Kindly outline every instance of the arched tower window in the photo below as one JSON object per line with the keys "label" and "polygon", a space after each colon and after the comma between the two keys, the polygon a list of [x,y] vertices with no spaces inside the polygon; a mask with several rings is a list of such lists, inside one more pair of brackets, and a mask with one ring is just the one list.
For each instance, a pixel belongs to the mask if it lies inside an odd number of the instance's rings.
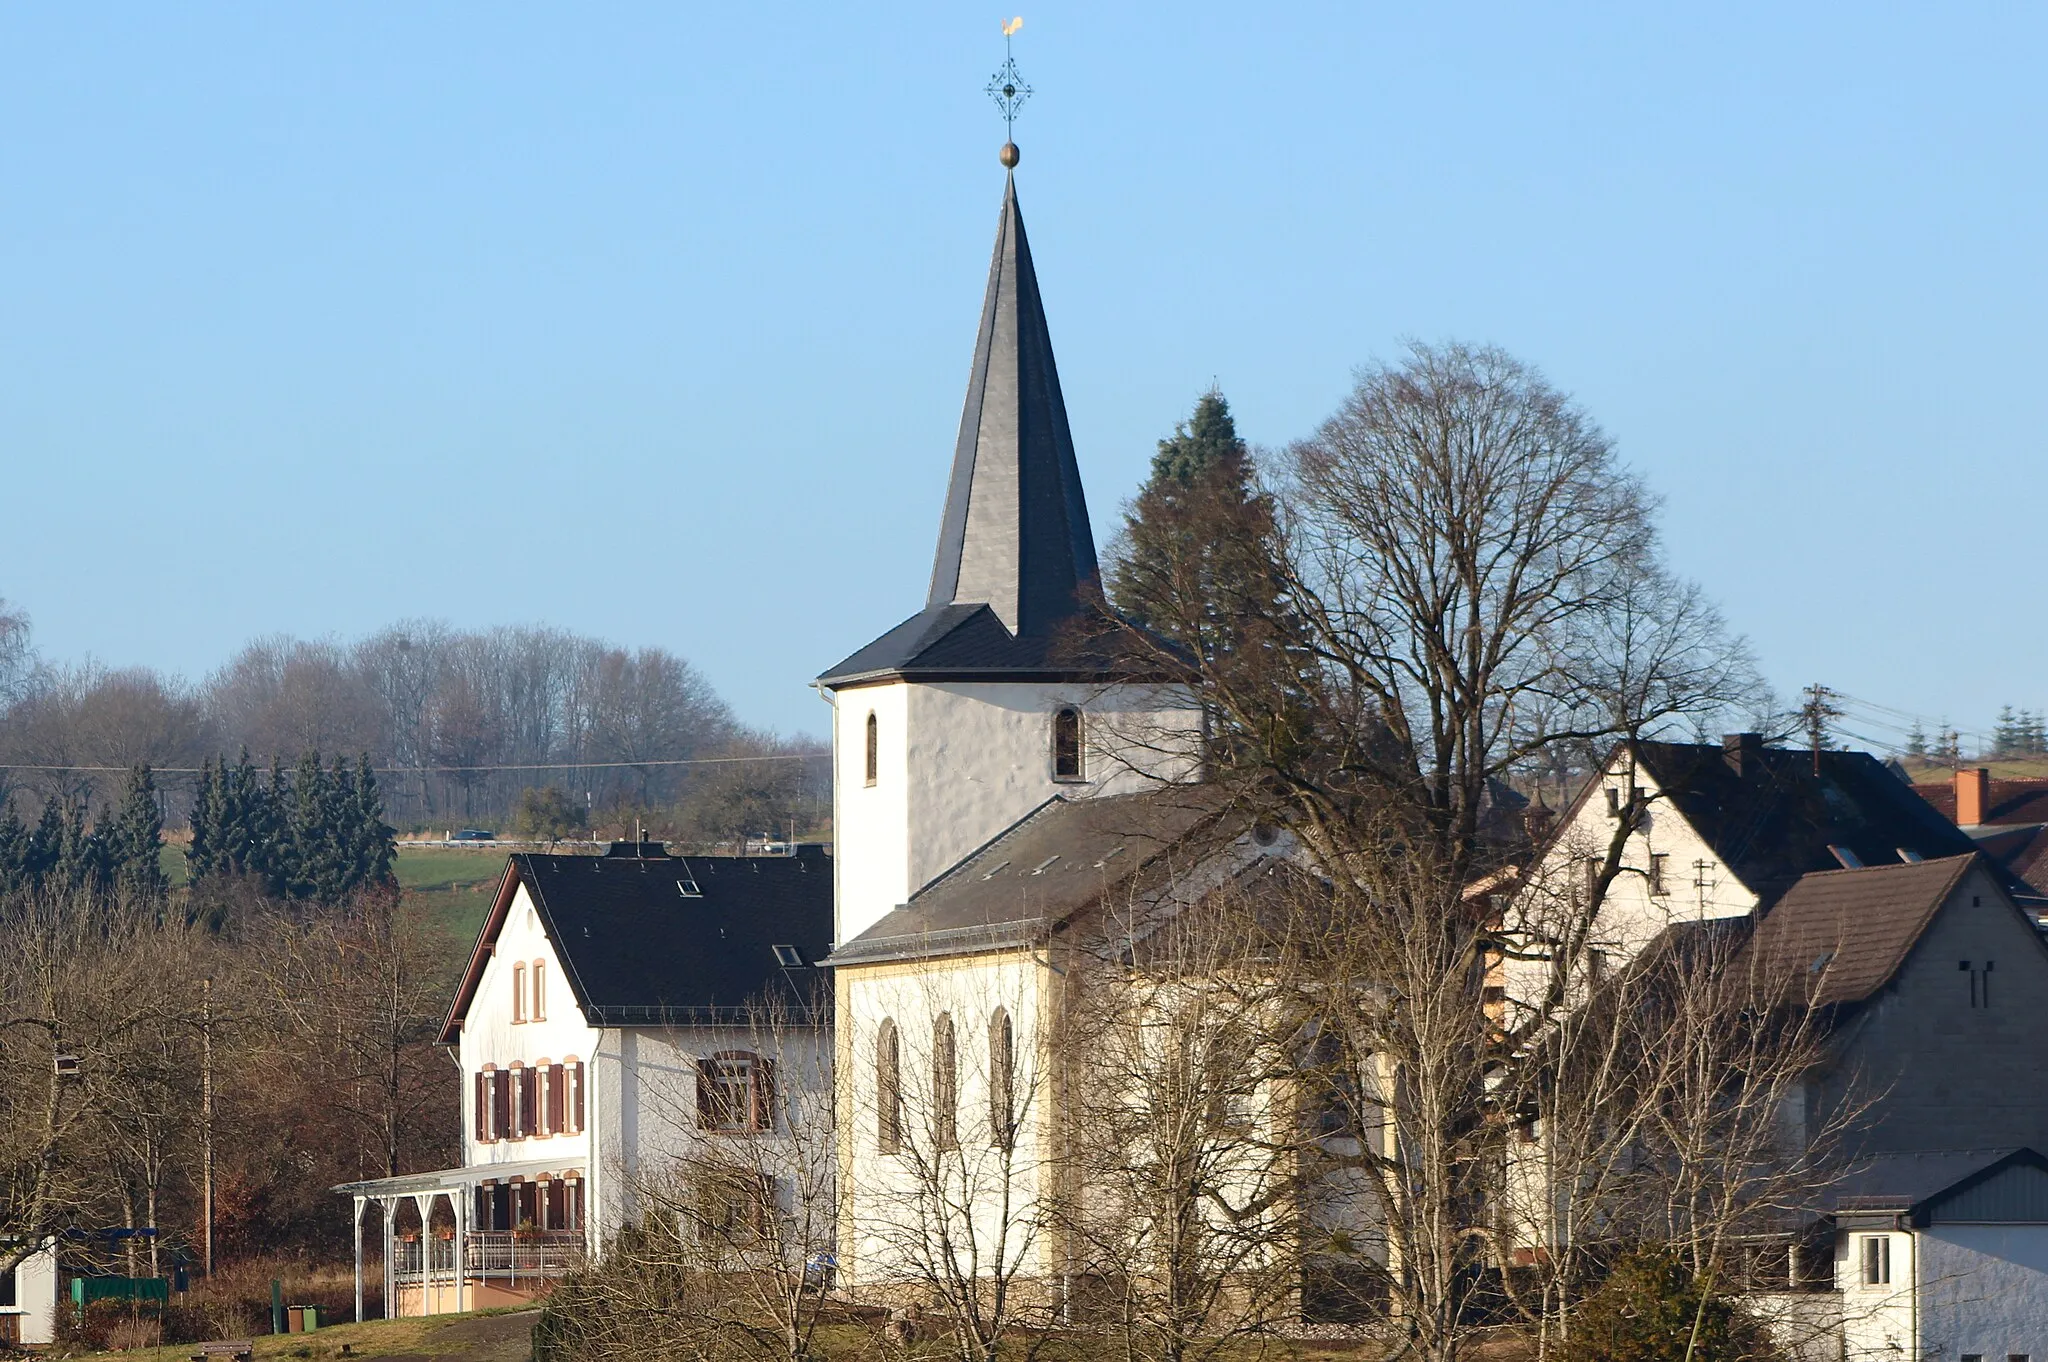
{"label": "arched tower window", "polygon": [[893,1020],[884,1019],[878,1031],[876,1049],[875,1097],[877,1112],[878,1149],[881,1153],[894,1154],[901,1150],[902,1122],[900,1047],[897,1028]]}
{"label": "arched tower window", "polygon": [[864,784],[871,787],[877,784],[879,760],[878,721],[875,713],[871,711],[866,717],[865,732]]}
{"label": "arched tower window", "polygon": [[1016,1122],[1015,1099],[1015,1044],[1013,1023],[1006,1009],[998,1008],[991,1018],[989,1028],[989,1086],[991,1143],[997,1148],[1009,1149],[1014,1139]]}
{"label": "arched tower window", "polygon": [[1084,763],[1083,721],[1081,712],[1077,707],[1067,706],[1055,711],[1052,722],[1052,755],[1053,779],[1061,781],[1078,781],[1085,778]]}
{"label": "arched tower window", "polygon": [[932,1077],[933,1133],[935,1146],[943,1151],[958,1148],[958,1058],[954,1024],[950,1013],[941,1013],[934,1025],[932,1052]]}

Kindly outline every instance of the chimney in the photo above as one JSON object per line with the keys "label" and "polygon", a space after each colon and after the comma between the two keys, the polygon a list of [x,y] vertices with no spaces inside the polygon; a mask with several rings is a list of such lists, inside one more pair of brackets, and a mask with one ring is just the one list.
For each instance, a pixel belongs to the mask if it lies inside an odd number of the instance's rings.
{"label": "chimney", "polygon": [[1959,827],[1981,826],[1986,822],[1989,802],[1989,772],[1985,767],[1969,770],[1959,770],[1954,773],[1955,820]]}
{"label": "chimney", "polygon": [[1750,732],[1723,735],[1724,757],[1732,771],[1739,777],[1745,777],[1759,770],[1764,743],[1762,734]]}

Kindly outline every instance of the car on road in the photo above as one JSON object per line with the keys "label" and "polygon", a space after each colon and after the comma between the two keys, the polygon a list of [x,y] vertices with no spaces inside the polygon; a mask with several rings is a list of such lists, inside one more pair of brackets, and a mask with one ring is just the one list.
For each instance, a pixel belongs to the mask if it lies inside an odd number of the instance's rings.
{"label": "car on road", "polygon": [[464,828],[452,833],[450,840],[460,842],[486,842],[498,840],[494,831],[471,828]]}

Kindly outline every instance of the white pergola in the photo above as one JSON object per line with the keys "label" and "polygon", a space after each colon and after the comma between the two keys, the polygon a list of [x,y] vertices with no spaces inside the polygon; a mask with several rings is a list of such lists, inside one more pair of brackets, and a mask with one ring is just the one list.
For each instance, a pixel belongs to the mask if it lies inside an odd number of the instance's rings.
{"label": "white pergola", "polygon": [[[383,1300],[386,1317],[392,1317],[400,1280],[396,1250],[396,1214],[408,1200],[415,1207],[422,1226],[418,1279],[423,1313],[428,1313],[437,1287],[452,1290],[455,1312],[471,1308],[469,1285],[478,1274],[469,1270],[471,1239],[478,1233],[470,1223],[477,1189],[492,1184],[561,1178],[573,1182],[581,1180],[580,1169],[567,1168],[558,1160],[478,1165],[339,1185],[330,1190],[353,1198],[354,1298],[356,1322],[364,1320],[364,1213],[374,1203],[382,1209]],[[443,1197],[449,1199],[453,1220],[452,1250],[444,1275],[437,1279],[430,1227],[435,1202]],[[508,1257],[512,1276],[518,1278],[518,1257]]]}

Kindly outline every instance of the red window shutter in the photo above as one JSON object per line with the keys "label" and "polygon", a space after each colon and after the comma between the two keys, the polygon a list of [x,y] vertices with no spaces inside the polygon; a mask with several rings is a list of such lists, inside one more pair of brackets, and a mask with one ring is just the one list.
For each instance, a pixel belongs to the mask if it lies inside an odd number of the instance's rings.
{"label": "red window shutter", "polygon": [[530,1067],[515,1071],[519,1075],[518,1088],[519,1105],[518,1132],[521,1138],[531,1137],[536,1131],[536,1110],[538,1094],[536,1088],[537,1071]]}
{"label": "red window shutter", "polygon": [[511,1093],[506,1071],[495,1071],[492,1076],[492,1139],[499,1140],[509,1138],[511,1125]]}
{"label": "red window shutter", "polygon": [[766,1057],[755,1056],[752,1063],[752,1128],[761,1131],[774,1130],[775,1097],[773,1061]]}
{"label": "red window shutter", "polygon": [[488,1141],[488,1102],[486,1074],[480,1071],[475,1076],[473,1102],[473,1115],[474,1137],[479,1142]]}
{"label": "red window shutter", "polygon": [[580,1134],[585,1128],[585,1066],[580,1062],[569,1067],[569,1074],[573,1091],[570,1104],[572,1129]]}
{"label": "red window shutter", "polygon": [[563,1087],[564,1077],[564,1066],[557,1064],[547,1067],[547,1127],[550,1133],[560,1133],[564,1130],[565,1108]]}

